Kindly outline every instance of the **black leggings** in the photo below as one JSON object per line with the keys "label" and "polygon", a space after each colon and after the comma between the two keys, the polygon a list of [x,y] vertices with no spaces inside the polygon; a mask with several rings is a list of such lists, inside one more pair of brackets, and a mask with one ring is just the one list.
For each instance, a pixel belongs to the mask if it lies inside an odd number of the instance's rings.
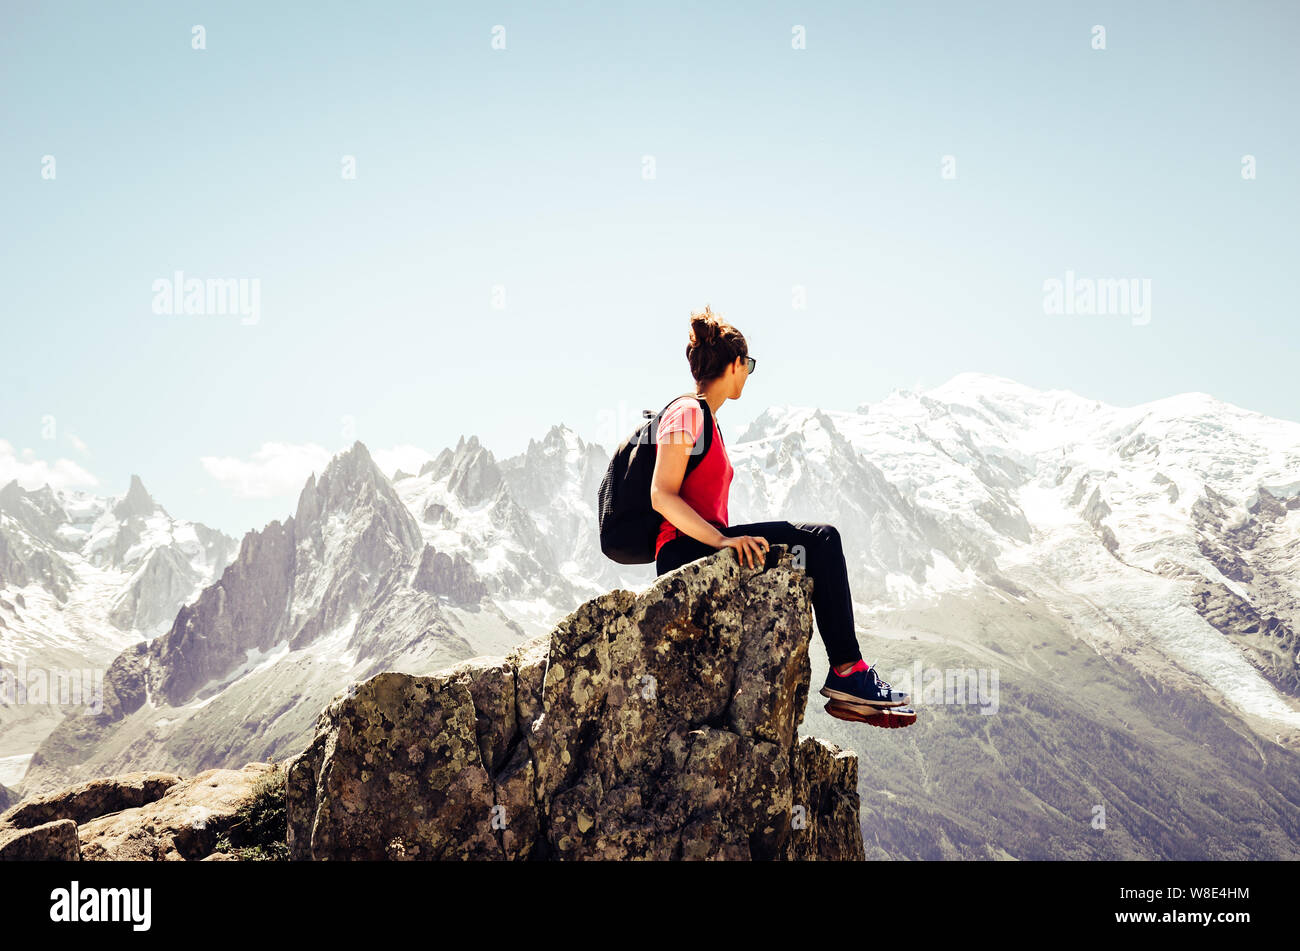
{"label": "black leggings", "polygon": [[[834,666],[856,662],[861,656],[855,633],[852,604],[846,566],[838,530],[830,524],[778,520],[728,526],[722,533],[730,538],[745,535],[764,537],[770,544],[788,544],[797,560],[801,553],[795,546],[801,546],[805,569],[814,580],[812,600],[818,628],[825,645],[830,663]],[[662,545],[656,560],[657,576],[719,550],[684,533]]]}

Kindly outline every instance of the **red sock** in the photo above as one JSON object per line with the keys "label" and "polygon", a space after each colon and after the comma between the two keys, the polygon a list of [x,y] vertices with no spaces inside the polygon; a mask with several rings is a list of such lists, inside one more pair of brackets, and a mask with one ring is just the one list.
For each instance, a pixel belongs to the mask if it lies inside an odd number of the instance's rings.
{"label": "red sock", "polygon": [[832,671],[838,676],[843,677],[847,677],[858,671],[865,671],[869,669],[870,665],[866,664],[864,660],[860,658],[846,673],[840,674],[832,665]]}

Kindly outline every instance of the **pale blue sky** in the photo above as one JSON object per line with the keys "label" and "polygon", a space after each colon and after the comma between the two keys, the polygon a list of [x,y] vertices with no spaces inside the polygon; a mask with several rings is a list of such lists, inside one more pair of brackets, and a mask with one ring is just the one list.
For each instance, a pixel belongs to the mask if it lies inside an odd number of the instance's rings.
{"label": "pale blue sky", "polygon": [[[434,453],[473,433],[502,458],[561,422],[611,448],[641,409],[692,387],[684,353],[689,312],[707,303],[746,333],[759,370],[719,418],[729,436],[773,402],[843,409],[972,369],[1126,405],[1195,389],[1267,414],[1297,419],[1296,340],[1300,7],[1292,3],[950,3],[560,4],[59,4],[1,12],[0,276],[6,289],[0,479],[75,485],[78,470],[94,476],[96,492],[123,492],[133,471],[171,512],[238,533],[291,513],[307,461],[362,440],[376,454],[406,444]],[[1044,315],[1043,281],[1075,276],[1151,280],[1150,323],[1116,315]],[[258,279],[260,316],[154,314],[152,283],[179,270],[189,277]],[[241,498],[240,475],[272,495]],[[1090,48],[1094,23],[1106,27],[1106,50]],[[206,27],[206,50],[191,49],[192,25]],[[1245,154],[1256,156],[1258,179],[1241,179]],[[806,27],[807,49],[791,49],[793,25]],[[342,179],[342,156],[356,156],[357,179]],[[940,177],[942,156],[955,156],[957,178]],[[806,287],[807,309],[791,307],[793,286]],[[490,47],[495,24],[505,26],[506,50]],[[41,179],[44,155],[55,156],[57,178]],[[505,309],[493,308],[493,285],[505,288]],[[645,155],[654,156],[656,178],[642,178]]]}

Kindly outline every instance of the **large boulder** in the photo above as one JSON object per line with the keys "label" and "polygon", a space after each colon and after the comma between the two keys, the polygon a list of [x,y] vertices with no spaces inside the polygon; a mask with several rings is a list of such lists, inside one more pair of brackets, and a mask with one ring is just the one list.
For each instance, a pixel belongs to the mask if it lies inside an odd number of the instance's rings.
{"label": "large boulder", "polygon": [[256,797],[258,781],[280,767],[259,761],[237,770],[211,769],[187,779],[170,773],[140,772],[92,780],[20,802],[0,816],[0,860],[196,860],[212,857],[219,836],[233,828],[241,807]]}
{"label": "large boulder", "polygon": [[824,741],[797,735],[809,693],[812,580],[795,565],[786,546],[774,545],[763,568],[747,569],[726,549],[661,576],[641,595],[619,589],[583,604],[547,635],[524,644],[504,658],[477,658],[429,677],[386,672],[348,688],[321,713],[312,745],[289,763],[286,793],[292,859],[862,859],[856,756]]}
{"label": "large boulder", "polygon": [[0,815],[0,827],[29,828],[59,819],[69,819],[78,824],[99,816],[152,802],[160,797],[173,785],[182,780],[181,776],[171,773],[143,771],[96,779],[66,787],[57,791],[23,800]]}
{"label": "large boulder", "polygon": [[98,817],[81,824],[78,830],[82,860],[132,860],[155,861],[200,860],[212,854],[221,834],[230,830],[241,807],[254,798],[258,781],[277,768],[273,763],[254,762],[239,769],[210,769],[173,785],[159,798],[147,804]]}

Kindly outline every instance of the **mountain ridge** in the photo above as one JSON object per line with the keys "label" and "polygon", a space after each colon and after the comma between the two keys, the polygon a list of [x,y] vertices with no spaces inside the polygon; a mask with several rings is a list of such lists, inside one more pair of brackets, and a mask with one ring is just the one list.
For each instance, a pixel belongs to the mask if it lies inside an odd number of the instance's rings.
{"label": "mountain ridge", "polygon": [[[832,522],[842,530],[863,654],[911,678],[906,651],[946,644],[948,666],[1002,665],[1010,696],[1022,697],[1031,680],[1041,708],[1111,737],[1107,708],[1122,709],[1118,684],[1144,698],[1122,718],[1152,737],[1168,736],[1167,753],[1154,741],[1137,749],[1146,770],[1160,758],[1201,796],[1213,791],[1192,776],[1219,776],[1183,734],[1215,712],[1230,733],[1259,746],[1249,754],[1291,764],[1300,738],[1300,681],[1295,660],[1300,622],[1300,425],[1195,397],[1118,408],[1065,391],[1041,391],[976,373],[923,392],[901,391],[852,412],[769,406],[728,450],[736,471],[730,504],[733,524],[776,518]],[[246,659],[230,652],[218,693],[190,700],[223,710],[218,740],[189,740],[194,763],[209,764],[246,717],[261,745],[235,746],[250,760],[261,760],[307,728],[299,721],[275,733],[270,724],[292,722],[294,708],[325,695],[325,681],[302,693],[295,678],[264,673],[318,644],[332,663],[408,664],[470,658],[547,631],[573,605],[616,588],[641,592],[654,582],[653,566],[613,566],[595,543],[595,495],[609,452],[557,423],[523,452],[499,460],[471,434],[398,481],[367,473],[376,488],[386,483],[416,527],[383,528],[357,549],[369,521],[319,519],[320,537],[305,547],[317,560],[341,551],[339,571],[303,587],[297,617],[327,617],[295,646],[262,644]],[[1058,727],[1093,758],[1109,755],[1081,730],[1025,715],[989,721],[988,760],[966,760],[972,775],[1008,756],[1001,745]],[[981,856],[980,832],[961,821],[953,792],[940,783],[908,791],[920,812],[934,818]],[[923,709],[915,736],[958,760],[968,727],[942,705]],[[326,593],[375,585],[361,553],[391,534],[394,557],[366,607],[345,596],[325,611]],[[901,764],[898,749],[810,710],[817,731]],[[1052,683],[1088,683],[1113,680],[1105,706],[1079,709]],[[1135,855],[1188,854],[1159,841],[1170,830],[1150,825],[1133,842]],[[983,779],[1006,798],[1030,793],[1016,777],[988,771]],[[1020,754],[1020,772],[1053,768],[1052,753],[1031,747]],[[935,855],[922,826],[906,824],[909,855]],[[1046,650],[1065,665],[1056,681],[1037,681]],[[1009,642],[968,624],[974,616],[997,618]],[[1267,797],[1291,795],[1261,772],[1249,777]],[[168,757],[131,763],[119,755],[112,766],[178,767]],[[864,816],[873,815],[872,781],[869,771],[861,779]],[[382,490],[385,526],[407,523]],[[1121,798],[1135,808],[1151,808],[1140,789],[1125,788]],[[1059,790],[1030,808],[1064,810]],[[1208,821],[1203,810],[1187,810],[1188,829]],[[906,768],[942,769],[913,756]],[[305,486],[298,508],[316,512]],[[132,671],[140,658],[126,651],[121,664]],[[941,604],[944,621],[920,622]],[[169,747],[150,741],[139,747],[161,754]],[[1238,798],[1233,821],[1249,821]],[[1069,848],[1093,849],[1086,834]],[[476,629],[495,610],[502,621]]]}

